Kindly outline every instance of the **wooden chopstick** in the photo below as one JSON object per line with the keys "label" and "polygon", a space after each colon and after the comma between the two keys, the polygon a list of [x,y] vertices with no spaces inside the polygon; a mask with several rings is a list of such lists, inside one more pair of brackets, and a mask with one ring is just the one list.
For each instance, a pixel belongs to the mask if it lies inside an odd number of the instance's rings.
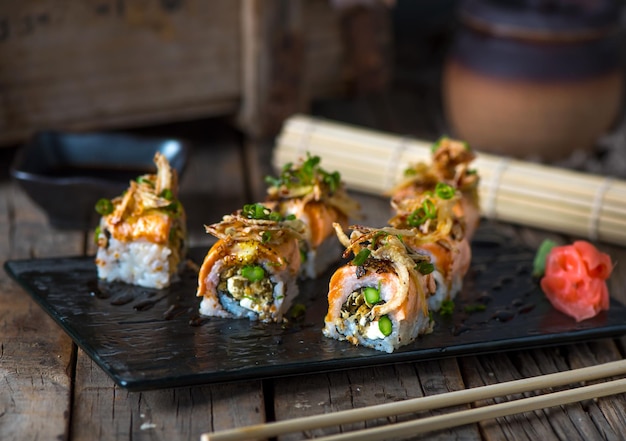
{"label": "wooden chopstick", "polygon": [[626,378],[602,383],[506,402],[415,420],[340,434],[316,438],[315,441],[375,441],[404,436],[412,436],[443,429],[455,427],[519,413],[528,412],[595,398],[626,392]]}
{"label": "wooden chopstick", "polygon": [[[560,386],[626,374],[626,359],[598,365],[479,387],[401,401],[300,418],[202,434],[201,441],[238,441],[260,439],[277,436],[283,434],[346,424],[373,419],[458,405],[485,399]],[[534,406],[538,405],[537,409],[626,391],[626,379],[580,388],[504,403],[508,406],[495,407],[495,411],[488,411],[482,409],[494,409],[495,405],[458,412],[451,419],[450,414],[441,416],[445,421],[446,427],[452,427],[453,422],[469,420],[466,424],[509,414],[490,416],[489,412],[510,412],[515,413],[528,411],[524,406]],[[410,427],[411,434],[420,429],[420,425],[425,425],[427,431],[443,428],[436,416],[424,419],[396,424],[386,429],[403,430],[405,424],[411,423],[416,424],[418,428]],[[551,400],[571,400],[553,404]],[[385,437],[399,435],[384,434]],[[514,407],[512,403],[521,403]],[[351,432],[340,436],[348,436]],[[367,439],[360,437],[352,439]]]}

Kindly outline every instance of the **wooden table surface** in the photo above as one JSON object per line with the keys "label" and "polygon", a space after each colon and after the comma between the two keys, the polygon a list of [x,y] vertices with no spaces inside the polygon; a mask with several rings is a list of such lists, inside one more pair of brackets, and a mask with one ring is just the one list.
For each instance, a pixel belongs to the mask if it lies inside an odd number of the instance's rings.
{"label": "wooden table surface", "polygon": [[[157,390],[144,392],[130,392],[116,385],[4,271],[0,274],[0,440],[199,440],[202,433],[252,424],[318,414],[435,394],[622,359],[625,352],[624,339],[605,339],[545,348],[390,365],[289,377]],[[189,215],[190,245],[203,245],[209,241],[201,225],[213,222],[247,202],[262,199],[264,190],[263,177],[270,172],[271,143],[246,142],[234,132],[209,125],[200,127],[201,136],[181,183],[181,194]],[[623,439],[626,429],[626,395],[610,397],[497,419],[433,433],[418,439],[509,440],[558,440]],[[48,225],[46,217],[7,176],[8,153],[3,153],[3,169],[0,184],[0,260],[92,254],[94,250],[91,233],[55,230]],[[617,264],[609,283],[610,293],[622,302],[626,301],[626,250],[609,244],[600,244],[601,249],[609,253]],[[280,440],[304,439],[349,429],[386,423],[382,420],[284,436]],[[519,227],[511,227],[528,245],[537,246],[543,238],[556,236]],[[380,198],[356,194],[368,211],[382,203]],[[351,122],[360,122],[356,115]]]}

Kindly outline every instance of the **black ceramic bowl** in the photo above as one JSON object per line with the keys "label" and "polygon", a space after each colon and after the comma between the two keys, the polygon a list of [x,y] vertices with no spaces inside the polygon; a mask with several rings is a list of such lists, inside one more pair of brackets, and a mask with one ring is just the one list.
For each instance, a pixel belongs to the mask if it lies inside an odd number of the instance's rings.
{"label": "black ceramic bowl", "polygon": [[33,201],[45,211],[52,226],[61,229],[89,229],[96,225],[98,217],[93,207],[99,198],[112,198],[121,194],[128,186],[131,179],[143,174],[157,172],[153,160],[156,151],[162,153],[181,177],[187,161],[189,146],[182,141],[174,139],[139,137],[134,135],[111,133],[69,133],[48,131],[37,134],[18,151],[11,167],[10,172]]}

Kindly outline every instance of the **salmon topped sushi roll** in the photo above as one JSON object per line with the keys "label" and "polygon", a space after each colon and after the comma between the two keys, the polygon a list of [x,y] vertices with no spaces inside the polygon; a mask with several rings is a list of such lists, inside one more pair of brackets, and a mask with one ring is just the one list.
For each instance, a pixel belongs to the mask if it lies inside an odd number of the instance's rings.
{"label": "salmon topped sushi roll", "polygon": [[462,287],[463,279],[469,268],[471,261],[471,248],[466,235],[462,217],[458,215],[458,200],[462,195],[450,185],[441,182],[436,185],[433,193],[428,192],[412,198],[400,200],[396,206],[397,214],[389,220],[389,225],[395,228],[412,230],[415,234],[403,238],[404,242],[415,252],[428,256],[434,265],[433,277],[436,285],[435,293],[428,299],[430,309],[437,312],[444,301],[450,301],[454,299]]}
{"label": "salmon topped sushi roll", "polygon": [[430,290],[434,288],[431,276],[432,266],[427,255],[416,253],[404,244],[404,238],[416,234],[410,230],[399,230],[388,227],[378,229],[353,225],[351,234],[348,238],[339,224],[335,224],[337,235],[346,249],[343,257],[355,256],[350,262],[336,270],[329,283],[328,306],[323,333],[326,337],[347,341],[354,345],[359,345],[390,353],[402,346],[413,342],[419,335],[431,332],[432,328],[427,300]]}
{"label": "salmon topped sushi roll", "polygon": [[292,215],[303,221],[306,227],[301,247],[303,262],[300,275],[306,278],[315,278],[325,271],[333,262],[337,261],[342,251],[341,244],[338,242],[332,225],[335,221],[346,228],[350,217],[357,215],[360,205],[349,196],[338,172],[329,173],[320,167],[320,157],[308,155],[306,160],[297,165],[290,163],[286,164],[278,177],[267,176],[266,180],[269,184],[265,205],[285,216]]}
{"label": "salmon topped sushi roll", "polygon": [[460,192],[461,196],[458,200],[455,209],[457,216],[461,218],[465,224],[466,236],[470,240],[480,222],[480,206],[478,192],[479,177],[475,170],[470,168],[471,163],[476,158],[474,153],[467,143],[444,137],[432,146],[432,156],[431,163],[419,162],[405,170],[404,179],[389,192],[392,207],[396,208],[406,199],[412,199],[426,192],[433,192],[437,184],[446,183]]}
{"label": "salmon topped sushi roll", "polygon": [[154,158],[157,169],[157,174],[145,174],[132,181],[124,194],[111,200],[103,198],[97,202],[96,209],[102,217],[96,231],[96,239],[98,248],[95,260],[99,278],[108,281],[120,281],[141,286],[160,289],[168,286],[177,279],[179,273],[183,266],[186,253],[186,218],[184,209],[178,198],[178,182],[176,170],[172,169],[165,156],[157,152]]}
{"label": "salmon topped sushi roll", "polygon": [[279,214],[260,204],[250,204],[232,215],[224,216],[221,222],[205,227],[207,232],[219,239],[208,252],[200,268],[198,279],[197,296],[202,297],[199,311],[202,315],[230,318],[245,318],[267,322],[280,322],[298,293],[297,280],[301,263],[299,246],[304,230],[303,222],[290,216],[286,218]]}

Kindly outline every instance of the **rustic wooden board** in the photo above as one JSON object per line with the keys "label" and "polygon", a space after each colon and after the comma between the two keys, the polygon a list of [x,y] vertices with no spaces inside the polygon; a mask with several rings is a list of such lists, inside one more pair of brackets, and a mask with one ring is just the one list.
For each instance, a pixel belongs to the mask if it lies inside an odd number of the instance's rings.
{"label": "rustic wooden board", "polygon": [[[0,432],[5,440],[67,438],[71,398],[71,386],[74,358],[74,347],[71,340],[19,286],[13,282],[5,272],[0,272],[0,374],[3,385],[0,394]],[[0,259],[52,256],[81,253],[83,245],[83,234],[55,232],[47,226],[45,217],[19,189],[7,182],[0,182],[0,232],[3,238],[0,242]]]}
{"label": "rustic wooden board", "polygon": [[265,413],[261,382],[227,383],[209,386],[174,388],[145,392],[129,392],[114,385],[105,373],[83,352],[79,350],[72,424],[72,440],[112,439],[141,439],[145,437],[156,440],[198,440],[201,434],[205,432],[260,423],[265,420]]}
{"label": "rustic wooden board", "polygon": [[[445,359],[420,363],[408,363],[309,376],[279,379],[273,381],[274,414],[277,421],[363,407],[442,393],[465,388],[455,359]],[[279,437],[279,441],[287,441],[340,433],[404,421],[414,418],[439,414],[443,412],[436,411],[411,414],[360,422],[346,425],[290,434]],[[454,431],[443,431],[430,439],[444,439],[459,438],[469,440],[481,440],[477,426],[467,426]],[[457,406],[448,410],[461,410],[469,406]]]}
{"label": "rustic wooden board", "polygon": [[[102,0],[67,4],[59,0],[7,2],[0,5],[0,94],[0,146],[24,141],[35,131],[44,129],[77,130],[96,130],[149,125],[217,116],[237,116],[237,124],[250,135],[265,136],[277,132],[283,119],[297,111],[306,111],[312,98],[339,95],[343,90],[346,56],[338,14],[328,1],[320,0],[280,2],[270,0],[223,0],[208,2],[197,0]],[[384,28],[378,32],[382,41],[390,42],[390,29]]]}
{"label": "rustic wooden board", "polygon": [[194,0],[160,2],[155,0],[142,1],[138,0],[75,2],[69,4],[55,0],[3,3],[0,9],[0,81],[3,85],[0,112],[0,141],[7,142],[20,140],[32,130],[51,127],[62,128],[106,127],[232,113],[236,111],[240,94],[239,74],[240,70],[239,2],[224,0],[209,2]]}

